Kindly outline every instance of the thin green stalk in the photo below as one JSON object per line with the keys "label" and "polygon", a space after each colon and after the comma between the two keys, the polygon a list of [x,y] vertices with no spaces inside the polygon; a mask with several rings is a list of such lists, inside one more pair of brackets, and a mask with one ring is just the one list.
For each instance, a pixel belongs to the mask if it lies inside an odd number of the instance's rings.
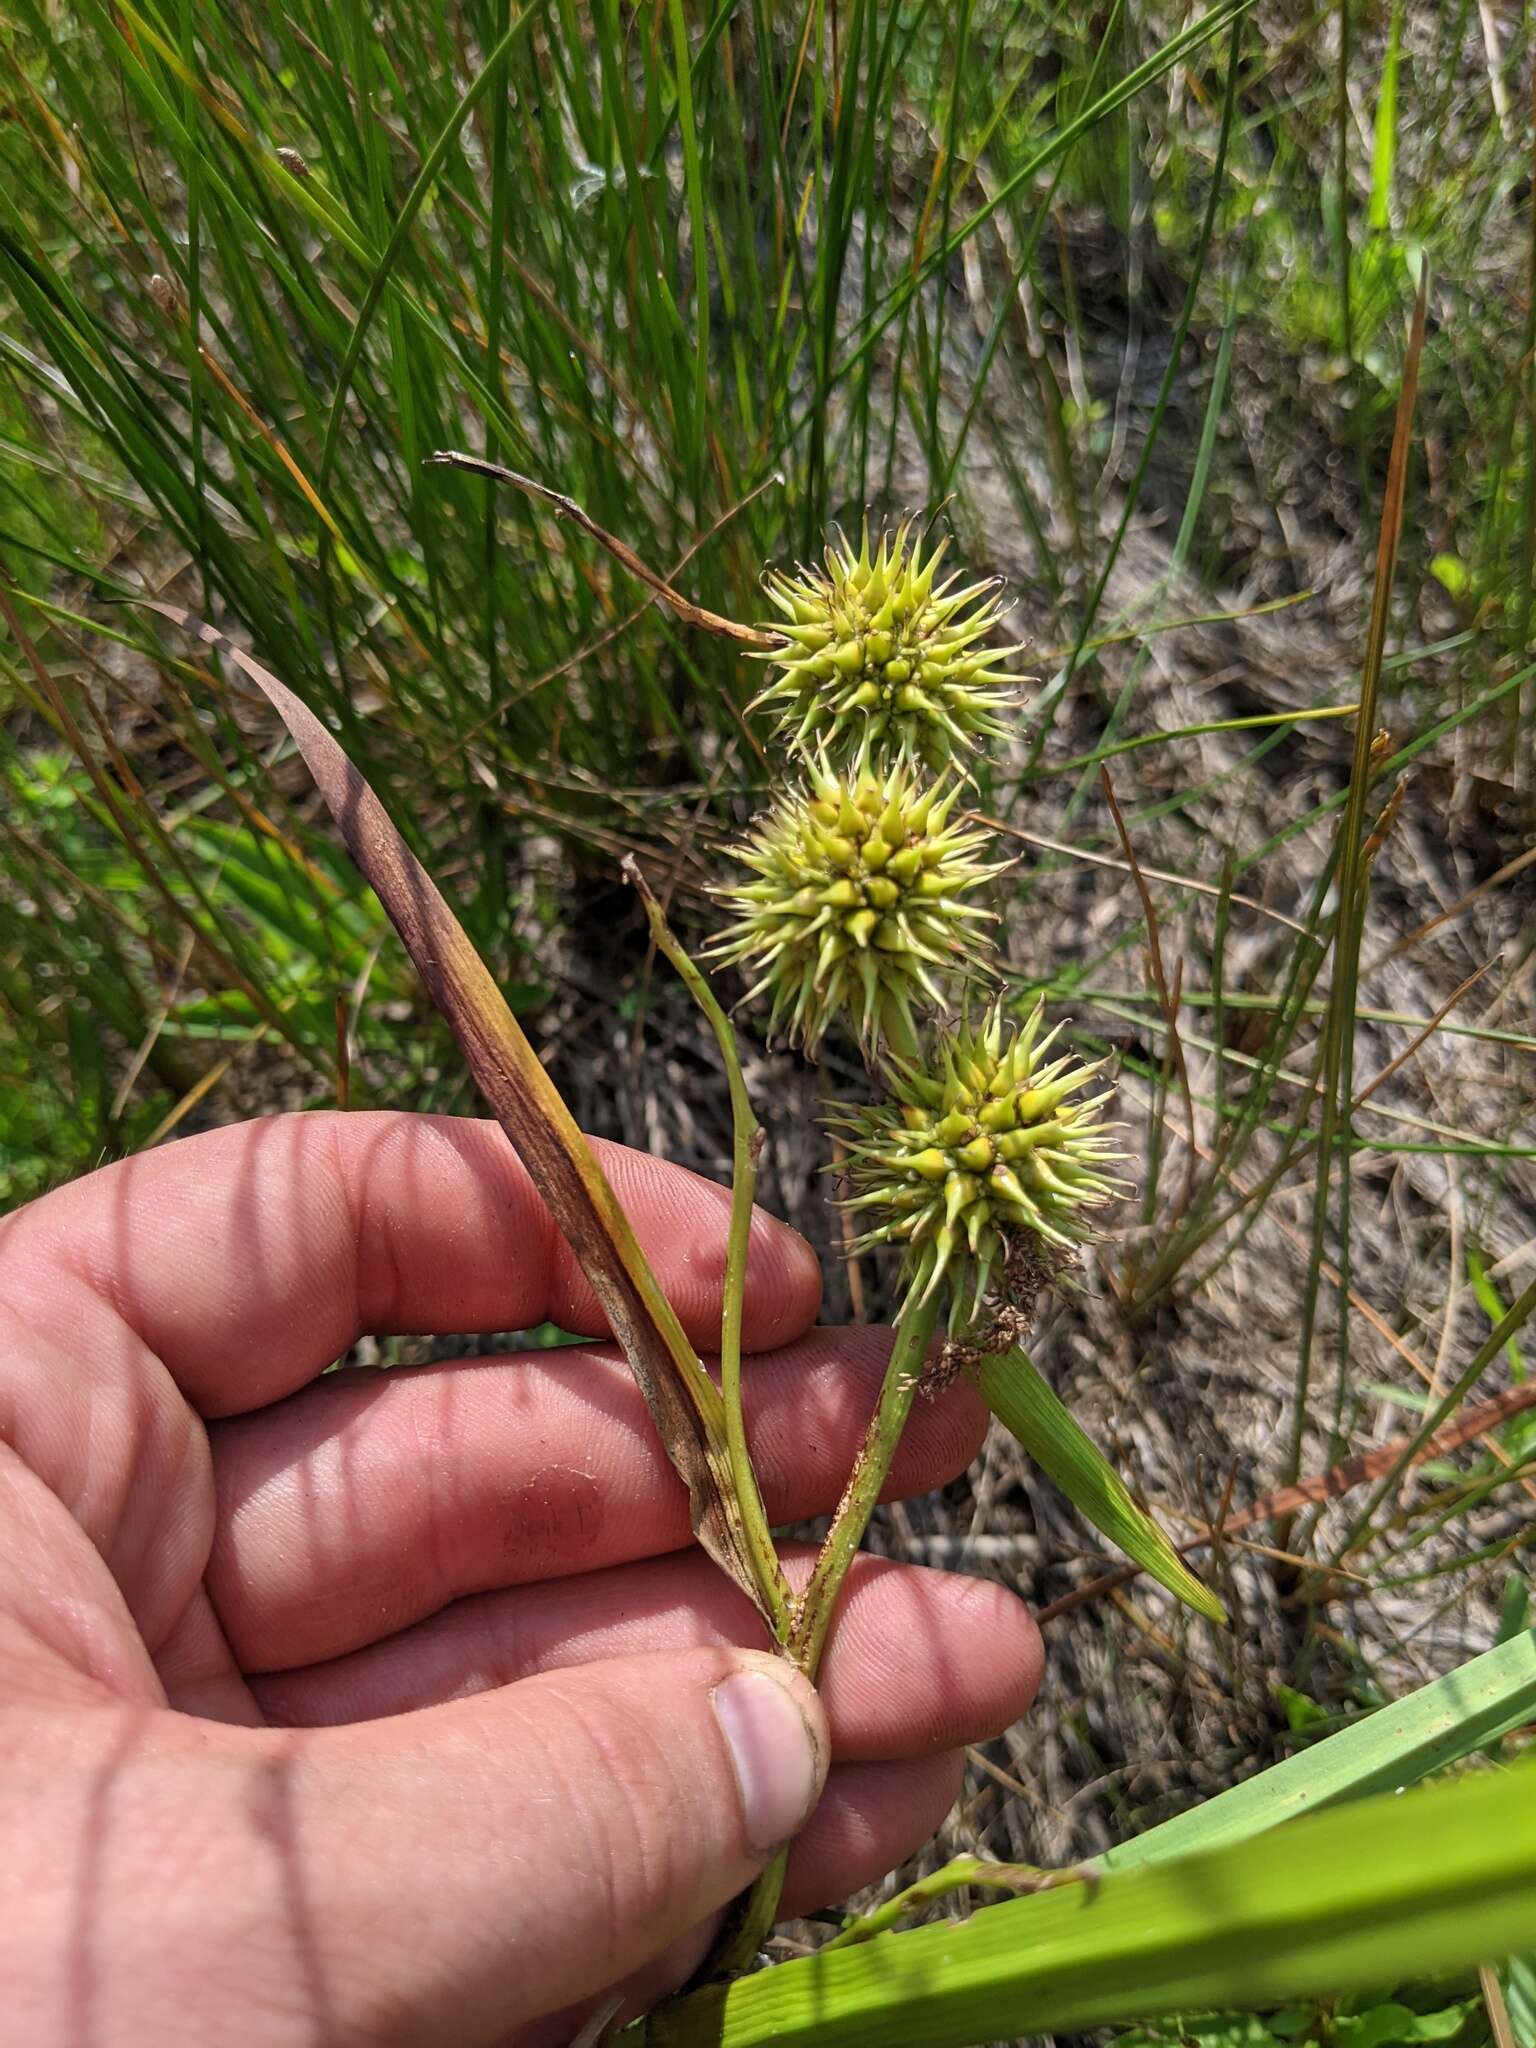
{"label": "thin green stalk", "polygon": [[1053,1870],[1018,1863],[996,1862],[964,1853],[906,1887],[868,1914],[850,1920],[841,1932],[818,1950],[819,1955],[858,1945],[893,1928],[919,1908],[970,1887],[1031,1895],[1072,1883],[1092,1882],[1097,1872],[1084,1866]]}
{"label": "thin green stalk", "polygon": [[[1341,1142],[1346,1153],[1353,1139],[1352,1108],[1356,1001],[1369,870],[1364,850],[1365,807],[1373,779],[1376,712],[1402,528],[1408,464],[1426,322],[1428,273],[1421,272],[1413,311],[1385,493],[1347,805],[1338,840],[1338,905],[1333,944],[1333,982],[1323,1055],[1323,1081],[1318,1139],[1319,1164],[1285,1484],[1294,1484],[1301,1473],[1313,1346],[1326,1237],[1332,1215],[1330,1196],[1335,1146]],[[1347,1167],[1340,1177],[1336,1223],[1341,1281],[1338,1332],[1338,1386],[1329,1451],[1330,1461],[1338,1455],[1349,1362],[1350,1176]],[[1288,1537],[1283,1531],[1276,1539],[1284,1547]]]}
{"label": "thin green stalk", "polygon": [[1370,1534],[1376,1511],[1397,1485],[1419,1451],[1463,1401],[1480,1376],[1509,1340],[1517,1335],[1536,1310],[1536,1281],[1532,1281],[1513,1303],[1440,1402],[1426,1414],[1418,1431],[1404,1446],[1399,1457],[1360,1510],[1332,1562],[1342,1565]]}
{"label": "thin green stalk", "polygon": [[681,138],[694,274],[693,281],[694,306],[693,425],[697,438],[693,446],[692,483],[697,518],[706,517],[703,499],[705,450],[701,430],[708,417],[708,382],[710,366],[710,300],[709,241],[699,145],[692,95],[692,72],[686,20],[680,0],[669,0],[669,15],[675,59],[678,130]]}
{"label": "thin green stalk", "polygon": [[[815,1680],[843,1581],[862,1542],[871,1515],[881,1493],[913,1403],[940,1312],[936,1299],[901,1314],[879,1398],[850,1478],[803,1595],[798,1599],[786,1653],[808,1678]],[[701,1979],[730,1976],[748,1967],[773,1925],[783,1884],[787,1855],[782,1851],[745,1895],[701,1974]]]}
{"label": "thin green stalk", "polygon": [[1317,1814],[1250,1840],[986,1908],[962,1923],[943,1922],[781,1965],[664,2005],[620,2037],[637,2048],[811,2048],[960,2048],[979,2041],[1082,2033],[1107,2024],[1219,2007],[1259,2008],[1449,1972],[1528,1946],[1536,1871],[1536,1767],[1526,1764]]}
{"label": "thin green stalk", "polygon": [[749,1889],[738,1898],[729,1910],[715,1946],[694,1980],[701,1985],[736,1976],[750,1968],[771,1931],[776,1918],[787,1869],[788,1845],[783,1846]]}
{"label": "thin green stalk", "polygon": [[[1061,999],[1096,1004],[1117,1016],[1124,1005],[1126,1018],[1141,1027],[1140,1009],[1157,1005],[1155,991],[1126,991],[1084,983],[1057,990],[1047,984],[1048,1000]],[[1284,998],[1268,989],[1237,990],[1228,988],[1222,991],[1187,987],[1181,992],[1184,1005],[1239,1012],[1272,1012]],[[1509,1045],[1527,1053],[1536,1053],[1536,1035],[1462,1023],[1447,1016],[1437,1027],[1439,1035],[1484,1043]],[[1361,1004],[1356,1013],[1361,1021],[1421,1030],[1433,1021],[1414,1013]],[[1314,997],[1297,1006],[1300,1015],[1315,1016],[1326,1013],[1326,1003]],[[1252,1067],[1260,1063],[1251,1056],[1240,1056],[1227,1049],[1225,1057],[1243,1060]],[[1214,1052],[1214,1042],[1201,1047]]]}
{"label": "thin green stalk", "polygon": [[[1530,207],[1526,286],[1527,306],[1520,357],[1525,417],[1525,469],[1523,488],[1520,579],[1517,585],[1516,622],[1513,649],[1521,655],[1528,653],[1532,642],[1533,605],[1536,601],[1536,207]],[[1521,704],[1518,698],[1510,706],[1510,740],[1515,744],[1522,729]],[[1529,731],[1532,714],[1536,712],[1536,693],[1525,692],[1526,719],[1523,729]],[[1533,125],[1529,172],[1536,177],[1536,125]],[[1536,72],[1531,85],[1531,114],[1536,122]]]}
{"label": "thin green stalk", "polygon": [[1398,151],[1398,88],[1404,8],[1402,0],[1393,0],[1386,51],[1378,96],[1373,143],[1371,190],[1368,219],[1372,234],[1387,234],[1391,228],[1391,202]]}
{"label": "thin green stalk", "polygon": [[[486,314],[485,383],[500,404],[506,403],[501,359],[504,277],[509,199],[507,164],[509,112],[508,57],[500,58],[490,129],[490,177],[491,187]],[[497,493],[495,483],[486,481],[484,516],[485,609],[484,634],[487,703],[494,705],[501,694],[497,570]],[[492,461],[500,458],[503,448],[493,419],[486,420],[484,452]],[[500,0],[497,28],[499,45],[511,34],[511,0]]]}
{"label": "thin green stalk", "polygon": [[1359,703],[1350,703],[1213,721],[1143,734],[1105,745],[1062,762],[1046,765],[1030,779],[1036,781],[1059,777],[1078,769],[1091,773],[1100,763],[1146,748],[1216,733],[1292,726],[1309,721],[1349,717],[1358,713]]}
{"label": "thin green stalk", "polygon": [[808,1676],[815,1677],[841,1587],[884,1485],[921,1379],[940,1311],[937,1294],[923,1305],[903,1309],[877,1404],[851,1476],[797,1611],[789,1646],[791,1657]]}
{"label": "thin green stalk", "polygon": [[[1252,0],[1218,0],[1218,4],[1176,33],[1136,69],[1124,76],[1032,151],[970,216],[870,308],[859,323],[858,337],[846,353],[830,365],[817,398],[818,406],[877,346],[880,336],[899,316],[934,273],[948,265],[985,221],[1097,122],[1109,116],[1157,78],[1184,61],[1252,5]],[[786,445],[800,433],[808,421],[804,411],[787,422],[780,438]]]}
{"label": "thin green stalk", "polygon": [[792,1600],[773,1539],[747,1441],[742,1396],[742,1328],[750,1233],[762,1136],[746,1089],[732,1027],[705,978],[670,929],[665,912],[632,856],[626,856],[621,866],[642,900],[653,941],[708,1019],[724,1063],[732,1109],[733,1135],[732,1199],[722,1310],[720,1357],[725,1442],[732,1485],[758,1587],[776,1639],[782,1647],[791,1640]]}
{"label": "thin green stalk", "polygon": [[367,290],[352,327],[333,392],[317,476],[318,489],[324,491],[334,465],[353,377],[360,359],[372,319],[408,235],[468,117],[483,96],[504,77],[504,60],[532,15],[533,7],[527,7],[512,20],[459,100],[422,161],[412,187],[396,213],[391,231],[373,268]]}
{"label": "thin green stalk", "polygon": [[[786,1653],[814,1683],[844,1579],[861,1544],[886,1479],[910,1411],[939,1314],[938,1299],[922,1309],[901,1315],[878,1399],[848,1483],[804,1593],[795,1602]],[[771,1930],[777,1912],[787,1866],[787,1850],[780,1853],[737,1904],[699,1976],[701,1982],[747,1969]],[[886,1019],[888,1048],[899,1058],[916,1059],[921,1051],[918,1036],[898,1014]]]}
{"label": "thin green stalk", "polygon": [[[1057,710],[1078,671],[1103,598],[1136,510],[1157,448],[1162,423],[1180,373],[1187,336],[1196,307],[1225,186],[1225,169],[1236,103],[1243,16],[1241,10],[1231,17],[1221,122],[1205,211],[1180,314],[1170,343],[1168,358],[1147,426],[1136,469],[1125,494],[1124,505],[1081,620],[1076,641],[1065,667],[1064,677],[1031,747],[1031,764],[1039,757]],[[1110,717],[1105,738],[1115,738],[1138,673],[1134,669]],[[1219,412],[1227,361],[1225,336],[1223,354],[1207,411],[1208,417]],[[1068,804],[1064,817],[1072,820],[1092,785],[1086,772]],[[1190,489],[1192,501],[1203,495],[1204,469],[1200,467]],[[1179,542],[1186,551],[1190,538],[1187,520],[1181,524]],[[1202,460],[1208,465],[1210,452],[1202,433]],[[1172,559],[1175,571],[1183,566],[1178,546]]]}
{"label": "thin green stalk", "polygon": [[1359,382],[1356,369],[1353,313],[1352,246],[1350,231],[1350,202],[1349,147],[1351,124],[1349,85],[1352,56],[1352,21],[1350,0],[1338,0],[1338,48],[1334,102],[1336,198],[1336,259],[1338,270],[1340,345],[1350,392],[1355,401],[1352,410],[1361,514],[1366,510],[1368,487],[1365,444],[1358,400]]}

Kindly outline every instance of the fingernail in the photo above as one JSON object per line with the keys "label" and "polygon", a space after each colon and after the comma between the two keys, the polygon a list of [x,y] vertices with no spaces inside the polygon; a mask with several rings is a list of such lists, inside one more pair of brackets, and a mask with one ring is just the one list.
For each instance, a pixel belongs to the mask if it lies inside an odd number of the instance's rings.
{"label": "fingernail", "polygon": [[770,1851],[795,1833],[810,1812],[819,1791],[818,1742],[788,1684],[762,1670],[741,1670],[724,1680],[713,1692],[714,1711],[731,1756],[740,1791],[747,1838],[755,1850]]}

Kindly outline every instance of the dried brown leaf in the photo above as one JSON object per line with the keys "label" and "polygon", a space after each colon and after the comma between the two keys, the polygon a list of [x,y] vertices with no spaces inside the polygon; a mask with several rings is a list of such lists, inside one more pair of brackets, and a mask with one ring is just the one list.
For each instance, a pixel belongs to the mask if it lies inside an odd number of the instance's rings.
{"label": "dried brown leaf", "polygon": [[478,1085],[582,1267],[636,1376],[669,1457],[689,1490],[694,1529],[709,1554],[756,1603],[758,1596],[740,1525],[731,1503],[720,1399],[650,1270],[622,1208],[563,1100],[452,911],[361,774],[326,728],[292,691],[228,638],[180,606],[140,600],[237,666],[270,700],[294,740],[359,869],[377,893],[440,1013],[451,1026]]}
{"label": "dried brown leaf", "polygon": [[550,506],[556,517],[576,525],[612,555],[630,574],[654,591],[686,624],[766,651],[782,644],[779,636],[768,634],[692,603],[655,572],[624,542],[597,524],[576,500],[495,461],[454,450],[440,450],[425,459],[430,463],[450,466],[511,485]]}

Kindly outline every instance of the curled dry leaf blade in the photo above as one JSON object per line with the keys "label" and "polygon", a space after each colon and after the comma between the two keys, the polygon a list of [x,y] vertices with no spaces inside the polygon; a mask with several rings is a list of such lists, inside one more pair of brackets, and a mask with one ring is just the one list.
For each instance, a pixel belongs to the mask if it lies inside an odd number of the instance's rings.
{"label": "curled dry leaf blade", "polygon": [[497,462],[458,451],[440,449],[425,459],[430,463],[449,466],[509,484],[549,506],[557,518],[573,523],[598,543],[632,575],[662,599],[685,624],[766,651],[779,647],[779,635],[767,634],[692,603],[654,571],[623,541],[599,525],[574,499]]}
{"label": "curled dry leaf blade", "polygon": [[284,722],[365,879],[377,894],[438,1009],[452,1029],[476,1081],[582,1266],[641,1387],[668,1456],[689,1490],[695,1532],[708,1553],[755,1602],[758,1596],[740,1522],[731,1502],[721,1400],[650,1270],[623,1210],[564,1101],[452,911],[362,775],[325,727],[292,691],[242,649],[189,611],[161,601],[140,601],[218,652],[261,690]]}

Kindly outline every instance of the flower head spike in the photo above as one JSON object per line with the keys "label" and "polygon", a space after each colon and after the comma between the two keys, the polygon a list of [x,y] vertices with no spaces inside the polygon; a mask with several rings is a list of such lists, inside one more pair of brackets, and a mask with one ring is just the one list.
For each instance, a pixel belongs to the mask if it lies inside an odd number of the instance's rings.
{"label": "flower head spike", "polygon": [[958,1338],[974,1328],[987,1299],[1025,1248],[1048,1255],[1067,1253],[1093,1233],[1084,1213],[1127,1191],[1109,1170],[1121,1157],[1100,1112],[1113,1090],[1081,1094],[1106,1062],[1082,1063],[1069,1052],[1051,1052],[1061,1026],[1041,1036],[1042,1002],[1018,1028],[1006,1023],[996,1003],[975,1027],[968,1021],[943,1044],[932,1071],[893,1061],[890,1092],[882,1103],[841,1113],[836,1120],[848,1135],[848,1172],[855,1191],[847,1207],[866,1212],[866,1228],[855,1250],[891,1241],[905,1245],[909,1298],[921,1302],[947,1279],[951,1294],[950,1330]]}
{"label": "flower head spike", "polygon": [[959,571],[939,580],[945,540],[925,555],[910,520],[871,549],[867,530],[856,554],[845,540],[825,551],[824,568],[804,569],[795,577],[773,572],[765,580],[766,593],[783,618],[775,627],[785,644],[767,658],[781,671],[754,702],[779,711],[779,728],[791,751],[806,756],[824,755],[839,765],[897,756],[939,770],[980,741],[1007,735],[999,714],[1010,706],[1023,679],[1006,668],[1018,648],[985,645],[1000,617],[994,580],[965,583]]}
{"label": "flower head spike", "polygon": [[759,975],[750,995],[772,993],[771,1029],[782,1025],[806,1049],[814,1049],[834,1019],[848,1019],[869,1051],[896,1035],[904,1044],[916,1041],[913,997],[944,1008],[943,975],[955,967],[978,969],[973,928],[992,914],[964,899],[1001,870],[976,858],[988,836],[952,818],[961,785],[954,775],[931,783],[901,761],[879,776],[866,766],[836,773],[821,759],[812,767],[805,789],[781,799],[737,854],[753,879],[717,892],[738,914],[711,951]]}

